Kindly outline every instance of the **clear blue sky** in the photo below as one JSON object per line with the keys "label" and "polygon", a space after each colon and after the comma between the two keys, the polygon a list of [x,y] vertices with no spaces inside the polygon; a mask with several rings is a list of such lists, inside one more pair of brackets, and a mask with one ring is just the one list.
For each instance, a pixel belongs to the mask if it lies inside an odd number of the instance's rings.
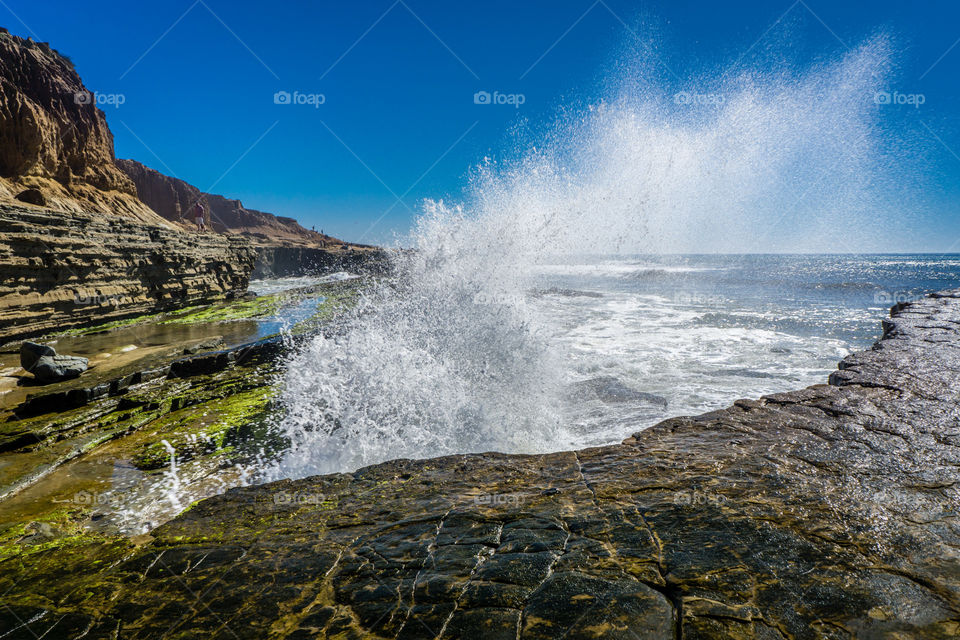
{"label": "clear blue sky", "polygon": [[[500,153],[517,123],[549,123],[565,104],[586,102],[602,94],[605,78],[635,34],[657,33],[662,55],[682,86],[682,80],[763,49],[785,29],[799,61],[833,55],[881,30],[891,34],[897,42],[897,89],[926,96],[923,106],[890,109],[892,125],[902,121],[926,156],[926,250],[944,250],[960,237],[960,90],[960,4],[956,0],[839,2],[832,0],[726,2],[710,3],[694,0],[536,0],[465,3],[434,0],[371,0],[353,3],[295,0],[268,3],[239,0],[167,0],[163,2],[1,0],[0,23],[15,34],[45,41],[72,59],[88,87],[102,94],[123,94],[124,105],[104,105],[119,157],[131,157],[207,190],[242,199],[246,206],[286,215],[350,240],[384,241],[407,228],[423,197],[457,197],[471,168],[485,156]],[[524,105],[476,105],[473,96],[481,90],[524,94]],[[277,105],[273,100],[277,91],[324,94],[324,105]]]}

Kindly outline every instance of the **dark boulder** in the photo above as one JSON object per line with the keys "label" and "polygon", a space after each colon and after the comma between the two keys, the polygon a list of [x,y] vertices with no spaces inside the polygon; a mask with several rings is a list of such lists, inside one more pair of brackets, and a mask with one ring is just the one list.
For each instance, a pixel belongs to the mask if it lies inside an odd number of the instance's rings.
{"label": "dark boulder", "polygon": [[35,378],[42,382],[53,382],[78,376],[88,369],[88,359],[83,357],[63,356],[45,356],[40,358],[32,371]]}
{"label": "dark boulder", "polygon": [[24,341],[20,346],[20,359],[21,365],[27,372],[32,372],[40,358],[50,356],[57,356],[56,352],[52,347],[28,341]]}
{"label": "dark boulder", "polygon": [[52,347],[26,341],[21,346],[20,353],[21,365],[27,372],[32,373],[37,380],[43,382],[52,382],[78,376],[88,368],[88,359],[81,357],[58,355]]}

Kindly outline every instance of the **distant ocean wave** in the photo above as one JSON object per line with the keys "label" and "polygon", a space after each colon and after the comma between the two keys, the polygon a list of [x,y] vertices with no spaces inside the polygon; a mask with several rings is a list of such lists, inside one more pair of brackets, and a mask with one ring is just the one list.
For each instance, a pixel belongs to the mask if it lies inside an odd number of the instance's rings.
{"label": "distant ocean wave", "polygon": [[639,265],[635,263],[623,262],[612,262],[614,263],[538,265],[535,269],[535,273],[542,275],[557,276],[580,276],[634,278],[638,279],[681,276],[686,274],[711,271],[716,271],[717,267],[676,266],[654,265]]}
{"label": "distant ocean wave", "polygon": [[811,283],[807,286],[814,289],[841,290],[871,290],[880,288],[878,283],[870,282],[843,281],[845,282],[823,282]]}

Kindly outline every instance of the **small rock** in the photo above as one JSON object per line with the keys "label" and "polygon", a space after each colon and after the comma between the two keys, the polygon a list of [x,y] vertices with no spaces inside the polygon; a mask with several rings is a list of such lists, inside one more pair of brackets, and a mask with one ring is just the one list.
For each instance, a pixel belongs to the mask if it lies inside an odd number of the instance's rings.
{"label": "small rock", "polygon": [[21,347],[21,343],[17,342],[8,342],[0,347],[0,354],[14,354],[19,353]]}
{"label": "small rock", "polygon": [[41,357],[48,356],[57,356],[56,352],[52,347],[28,341],[24,341],[20,346],[20,359],[21,365],[26,371],[31,372]]}
{"label": "small rock", "polygon": [[88,359],[81,357],[58,355],[52,347],[26,341],[21,345],[20,354],[21,366],[28,372],[33,374],[36,379],[42,382],[50,382],[78,376],[88,368]]}
{"label": "small rock", "polygon": [[156,538],[148,534],[139,534],[131,537],[129,541],[136,546],[142,546],[148,544]]}
{"label": "small rock", "polygon": [[39,206],[45,206],[46,202],[45,198],[40,190],[33,188],[27,189],[19,193],[15,197],[16,199],[23,202]]}
{"label": "small rock", "polygon": [[60,532],[47,523],[41,522],[31,522],[25,527],[24,532],[26,534],[17,541],[21,544],[25,544],[30,545],[43,543],[59,537]]}
{"label": "small rock", "polygon": [[647,404],[661,408],[666,408],[668,403],[666,399],[657,395],[639,391],[629,387],[613,376],[601,376],[573,384],[571,388],[574,398],[583,398],[594,397],[605,403],[630,403]]}
{"label": "small rock", "polygon": [[218,336],[188,347],[183,350],[184,355],[192,355],[200,352],[218,348],[224,345],[224,339],[220,336]]}

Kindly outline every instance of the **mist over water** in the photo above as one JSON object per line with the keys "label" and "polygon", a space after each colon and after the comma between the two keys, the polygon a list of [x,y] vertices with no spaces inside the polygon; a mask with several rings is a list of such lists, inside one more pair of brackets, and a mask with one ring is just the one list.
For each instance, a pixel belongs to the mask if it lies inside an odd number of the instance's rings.
{"label": "mist over water", "polygon": [[[569,355],[590,345],[560,338],[559,311],[533,297],[550,265],[582,265],[589,271],[605,260],[583,260],[584,255],[735,252],[842,251],[857,249],[885,223],[883,195],[887,178],[873,95],[882,89],[889,64],[886,41],[874,38],[837,60],[794,74],[756,69],[732,77],[708,78],[684,91],[623,79],[624,90],[561,120],[546,138],[519,150],[511,161],[486,161],[476,169],[464,202],[427,201],[408,244],[415,250],[396,255],[396,277],[369,290],[340,333],[317,337],[290,361],[285,381],[283,429],[294,444],[266,476],[293,477],[353,469],[389,459],[484,451],[527,452],[555,451],[595,442],[567,401],[571,384],[594,370]],[[600,440],[618,441],[635,430],[629,414],[613,414],[623,425]],[[830,343],[823,352],[842,355],[843,343]],[[635,327],[656,337],[657,326]],[[585,318],[595,311],[589,304],[579,307]],[[636,297],[623,304],[646,303]]]}

